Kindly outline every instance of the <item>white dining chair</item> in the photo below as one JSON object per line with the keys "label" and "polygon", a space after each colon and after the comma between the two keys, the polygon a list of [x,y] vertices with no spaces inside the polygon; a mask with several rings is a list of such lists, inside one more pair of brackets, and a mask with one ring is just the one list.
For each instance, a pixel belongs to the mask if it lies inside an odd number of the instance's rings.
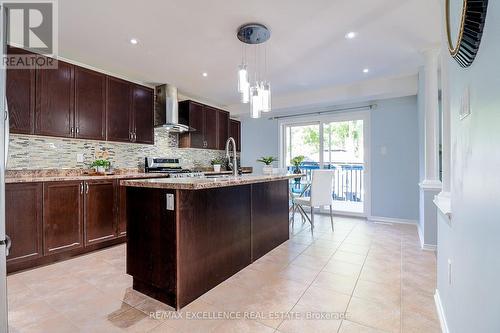
{"label": "white dining chair", "polygon": [[310,207],[310,220],[306,213],[306,215],[311,225],[311,229],[314,229],[314,207],[329,206],[332,231],[334,231],[333,212],[333,197],[332,197],[334,181],[334,170],[313,170],[310,193],[310,197],[299,197],[294,199],[294,203],[305,212],[302,207]]}

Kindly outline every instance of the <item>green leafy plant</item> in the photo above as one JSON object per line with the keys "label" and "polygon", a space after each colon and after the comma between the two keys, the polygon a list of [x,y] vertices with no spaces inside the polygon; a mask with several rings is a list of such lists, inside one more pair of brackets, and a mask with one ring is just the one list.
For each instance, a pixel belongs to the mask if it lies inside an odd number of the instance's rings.
{"label": "green leafy plant", "polygon": [[266,165],[270,165],[274,162],[279,160],[275,157],[269,156],[265,157],[265,156],[257,160],[257,162],[261,162],[265,164]]}
{"label": "green leafy plant", "polygon": [[91,165],[91,167],[100,167],[109,168],[110,164],[111,163],[107,160],[101,159],[96,159]]}
{"label": "green leafy plant", "polygon": [[215,157],[217,158],[212,159],[211,164],[214,165],[224,165],[225,161],[226,160],[220,157]]}
{"label": "green leafy plant", "polygon": [[295,168],[299,168],[301,164],[305,159],[305,156],[301,155],[300,155],[292,158],[290,162]]}

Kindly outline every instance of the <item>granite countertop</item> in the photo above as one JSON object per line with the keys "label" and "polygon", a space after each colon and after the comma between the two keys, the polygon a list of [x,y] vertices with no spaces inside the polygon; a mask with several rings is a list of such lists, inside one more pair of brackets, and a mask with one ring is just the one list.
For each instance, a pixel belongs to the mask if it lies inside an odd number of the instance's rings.
{"label": "granite countertop", "polygon": [[32,170],[27,170],[25,171],[8,171],[5,179],[5,183],[18,183],[41,182],[64,181],[95,180],[123,179],[144,178],[158,178],[167,177],[167,175],[139,172],[141,171],[125,170],[121,170],[117,171],[113,174],[101,175],[90,174],[80,170],[77,171],[73,170],[54,170],[50,171]]}
{"label": "granite countertop", "polygon": [[226,187],[249,184],[276,181],[295,178],[299,175],[296,174],[288,174],[284,175],[246,175],[234,177],[232,176],[223,176],[215,178],[163,178],[135,180],[121,180],[119,185],[130,187],[138,187],[168,189],[191,190],[195,190],[215,188]]}

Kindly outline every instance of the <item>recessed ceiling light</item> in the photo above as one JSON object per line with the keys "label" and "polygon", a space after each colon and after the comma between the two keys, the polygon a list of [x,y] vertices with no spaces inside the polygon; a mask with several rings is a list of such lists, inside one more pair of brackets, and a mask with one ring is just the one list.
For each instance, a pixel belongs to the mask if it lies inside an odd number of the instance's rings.
{"label": "recessed ceiling light", "polygon": [[355,32],[348,32],[345,36],[346,39],[354,39],[357,35],[357,33]]}
{"label": "recessed ceiling light", "polygon": [[209,75],[205,72],[203,72],[202,75],[203,77],[207,77]]}
{"label": "recessed ceiling light", "polygon": [[365,74],[369,72],[369,70],[370,69],[367,68],[363,69],[363,73],[365,73]]}
{"label": "recessed ceiling light", "polygon": [[137,45],[138,44],[138,40],[134,38],[132,38],[131,40],[130,38],[130,43],[134,45]]}

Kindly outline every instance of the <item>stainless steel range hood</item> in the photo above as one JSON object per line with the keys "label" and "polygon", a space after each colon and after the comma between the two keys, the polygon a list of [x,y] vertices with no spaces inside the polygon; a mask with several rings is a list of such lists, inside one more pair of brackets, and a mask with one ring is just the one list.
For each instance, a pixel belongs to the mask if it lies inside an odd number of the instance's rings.
{"label": "stainless steel range hood", "polygon": [[154,126],[157,127],[165,128],[170,131],[179,133],[186,132],[191,130],[188,125],[179,123],[177,87],[166,84],[155,87],[157,97],[157,101],[155,109],[155,117]]}

